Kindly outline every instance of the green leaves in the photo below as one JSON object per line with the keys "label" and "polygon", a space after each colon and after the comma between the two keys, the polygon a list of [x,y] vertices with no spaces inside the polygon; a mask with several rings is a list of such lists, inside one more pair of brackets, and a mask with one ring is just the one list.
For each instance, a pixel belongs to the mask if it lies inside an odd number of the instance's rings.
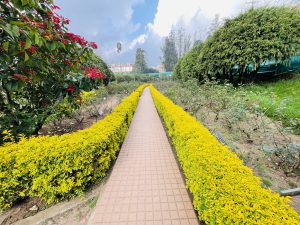
{"label": "green leaves", "polygon": [[9,49],[9,42],[3,42],[2,45],[3,48],[7,53]]}
{"label": "green leaves", "polygon": [[10,24],[5,24],[7,25],[2,27],[4,30],[5,31],[10,35],[10,37],[14,39],[15,38],[20,36],[20,31],[18,26]]}
{"label": "green leaves", "polygon": [[29,59],[29,57],[27,53],[25,51],[24,54],[24,62],[28,61]]}
{"label": "green leaves", "polygon": [[34,43],[39,46],[42,46],[43,42],[43,41],[38,33],[34,33],[33,38],[34,36]]}
{"label": "green leaves", "polygon": [[[54,14],[52,10],[54,8],[52,0],[47,1],[33,0],[9,0],[13,7],[9,6],[6,1],[0,1],[0,9],[1,13],[0,26],[1,35],[0,42],[0,49],[1,87],[7,87],[7,93],[0,91],[0,134],[3,129],[10,129],[16,137],[19,132],[29,135],[37,132],[39,128],[46,118],[53,113],[53,107],[67,95],[74,105],[79,105],[77,97],[82,87],[89,91],[102,85],[104,81],[90,79],[85,77],[81,79],[69,79],[69,75],[74,74],[79,74],[83,77],[84,68],[91,66],[94,68],[99,67],[110,78],[111,72],[105,63],[100,59],[94,60],[93,55],[92,45],[76,34],[69,33],[67,28],[58,15]],[[69,85],[74,86],[77,90],[73,92],[65,90]],[[42,118],[37,121],[35,118]],[[67,86],[63,86],[66,82]]]}
{"label": "green leaves", "polygon": [[26,6],[29,2],[29,0],[21,0],[22,6]]}
{"label": "green leaves", "polygon": [[57,46],[55,42],[52,42],[50,45],[50,49],[51,51],[55,50]]}
{"label": "green leaves", "polygon": [[32,43],[30,39],[28,38],[27,37],[25,45],[25,49],[31,48],[30,47]]}

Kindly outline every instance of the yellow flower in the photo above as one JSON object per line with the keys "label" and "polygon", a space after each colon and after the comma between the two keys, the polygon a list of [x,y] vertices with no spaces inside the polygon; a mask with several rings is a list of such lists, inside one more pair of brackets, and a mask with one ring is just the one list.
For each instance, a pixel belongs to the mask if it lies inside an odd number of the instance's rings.
{"label": "yellow flower", "polygon": [[242,161],[226,146],[218,142],[216,138],[201,124],[197,120],[171,101],[152,86],[149,87],[157,109],[165,124],[174,146],[181,166],[186,178],[186,184],[193,196],[193,200],[194,208],[198,211],[199,219],[207,224],[231,225],[235,224],[284,225],[300,225],[300,217],[296,211],[288,205],[289,201],[288,198],[282,197],[268,189],[261,188],[261,179],[255,176],[250,168],[244,166]]}

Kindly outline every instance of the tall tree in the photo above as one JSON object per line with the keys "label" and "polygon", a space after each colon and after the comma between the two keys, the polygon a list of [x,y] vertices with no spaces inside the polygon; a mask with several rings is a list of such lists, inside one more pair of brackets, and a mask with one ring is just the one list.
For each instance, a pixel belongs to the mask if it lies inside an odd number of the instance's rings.
{"label": "tall tree", "polygon": [[220,15],[219,14],[215,14],[214,18],[211,23],[208,31],[208,37],[210,37],[213,33],[213,32],[219,28],[221,24],[220,17]]}
{"label": "tall tree", "polygon": [[183,54],[184,41],[185,37],[185,31],[183,27],[179,27],[179,28],[176,33],[176,39],[175,44],[176,42],[176,47],[178,55],[178,58],[181,58]]}
{"label": "tall tree", "polygon": [[137,48],[136,53],[136,57],[134,67],[135,72],[142,73],[146,72],[147,66],[145,55],[146,51],[141,48]]}
{"label": "tall tree", "polygon": [[180,26],[175,33],[176,33],[175,42],[176,48],[178,55],[178,59],[180,59],[186,52],[190,50],[191,46],[191,35],[187,33],[184,27]]}
{"label": "tall tree", "polygon": [[190,50],[191,46],[191,36],[192,35],[188,34],[184,36],[184,40],[183,53],[184,54]]}
{"label": "tall tree", "polygon": [[173,29],[172,29],[168,37],[165,38],[165,40],[164,44],[162,48],[162,61],[165,67],[166,71],[172,71],[178,61],[178,57],[175,44],[175,33]]}

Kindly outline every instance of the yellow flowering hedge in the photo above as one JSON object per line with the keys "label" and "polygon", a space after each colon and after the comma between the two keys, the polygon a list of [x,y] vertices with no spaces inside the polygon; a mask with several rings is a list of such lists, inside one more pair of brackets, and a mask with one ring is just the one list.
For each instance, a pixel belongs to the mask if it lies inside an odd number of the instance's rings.
{"label": "yellow flowering hedge", "polygon": [[80,94],[80,96],[82,103],[86,103],[90,102],[98,97],[97,96],[97,95],[95,91],[93,89],[92,91],[86,92],[87,91],[82,91]]}
{"label": "yellow flowering hedge", "polygon": [[69,134],[65,134],[60,136],[47,136],[35,137],[28,139],[22,139],[18,144],[10,144],[0,147],[0,208],[4,209],[10,207],[12,203],[21,198],[29,196],[37,196],[51,203],[70,196],[81,194],[86,187],[100,178],[104,177],[106,172],[109,168],[111,161],[115,158],[120,146],[124,139],[136,108],[140,96],[143,90],[146,85],[142,85],[128,97],[123,100],[115,109],[112,113],[89,128]]}
{"label": "yellow flowering hedge", "polygon": [[265,189],[261,187],[261,180],[253,174],[251,169],[243,165],[243,162],[232,152],[225,146],[218,142],[216,138],[202,125],[195,119],[174,103],[151,86],[151,93],[158,111],[163,119],[177,154],[178,159],[186,178],[186,184],[193,196],[193,204],[199,215],[199,219],[207,224],[218,224],[227,225],[237,224],[284,225],[300,224],[300,217],[295,210],[288,205],[289,199],[280,196],[269,189]]}

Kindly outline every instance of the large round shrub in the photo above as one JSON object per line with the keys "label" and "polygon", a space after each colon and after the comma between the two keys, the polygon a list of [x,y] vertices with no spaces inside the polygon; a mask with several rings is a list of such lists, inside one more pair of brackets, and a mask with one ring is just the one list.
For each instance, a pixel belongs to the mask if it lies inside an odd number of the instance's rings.
{"label": "large round shrub", "polygon": [[298,52],[300,48],[300,10],[295,8],[283,7],[273,7],[269,8],[261,8],[250,10],[233,19],[226,21],[223,27],[219,29],[205,42],[199,58],[199,68],[201,72],[211,78],[227,79],[233,82],[234,78],[238,81],[246,81],[250,78],[254,78],[262,64],[267,61],[281,62],[287,60]]}
{"label": "large round shrub", "polygon": [[195,78],[202,81],[203,77],[200,71],[199,72],[198,58],[204,44],[200,43],[199,43],[183,56],[179,61],[175,67],[174,74],[175,78],[180,79],[187,80],[191,78]]}

